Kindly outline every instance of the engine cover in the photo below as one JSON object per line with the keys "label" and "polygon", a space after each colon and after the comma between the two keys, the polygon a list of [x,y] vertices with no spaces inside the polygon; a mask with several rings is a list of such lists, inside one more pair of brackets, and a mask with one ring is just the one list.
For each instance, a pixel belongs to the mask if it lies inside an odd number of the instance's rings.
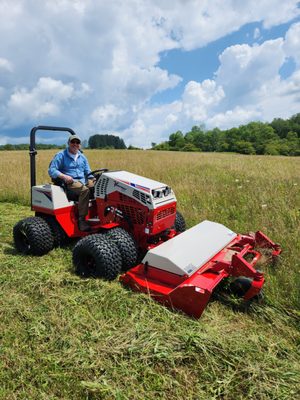
{"label": "engine cover", "polygon": [[97,198],[105,199],[110,194],[117,191],[137,201],[147,207],[148,209],[153,210],[167,204],[176,202],[176,198],[172,189],[166,184],[153,180],[125,171],[110,171],[102,174],[95,186],[95,197]]}

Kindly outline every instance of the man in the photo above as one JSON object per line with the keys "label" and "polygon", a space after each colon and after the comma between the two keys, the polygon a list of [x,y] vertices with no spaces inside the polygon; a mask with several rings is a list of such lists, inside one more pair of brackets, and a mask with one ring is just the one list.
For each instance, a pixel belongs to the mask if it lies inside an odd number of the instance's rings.
{"label": "man", "polygon": [[87,179],[87,177],[91,172],[91,170],[87,158],[80,152],[81,140],[78,135],[71,135],[68,140],[68,146],[65,150],[61,151],[55,155],[50,164],[48,172],[50,176],[54,180],[58,178],[65,182],[68,191],[76,194],[79,196],[78,201],[78,213],[79,217],[78,222],[78,229],[86,232],[91,230],[90,226],[85,219],[88,213],[89,199],[89,188],[94,187],[94,179]]}

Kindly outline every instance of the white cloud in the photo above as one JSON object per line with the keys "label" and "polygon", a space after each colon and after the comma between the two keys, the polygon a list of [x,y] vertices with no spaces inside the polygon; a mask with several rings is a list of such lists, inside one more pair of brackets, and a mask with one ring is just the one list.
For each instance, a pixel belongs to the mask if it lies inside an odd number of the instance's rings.
{"label": "white cloud", "polygon": [[[3,135],[5,136],[0,136],[0,145],[4,145],[8,143],[11,144],[28,143],[28,136],[24,136],[15,138],[13,137],[7,136]],[[52,141],[49,143],[53,143]],[[41,143],[41,141],[38,142]]]}
{"label": "white cloud", "polygon": [[112,104],[108,104],[106,105],[101,107],[97,107],[92,113],[91,118],[92,121],[94,126],[98,126],[102,130],[111,129],[115,129],[114,127],[115,123],[119,121],[124,115],[125,111],[116,107],[116,106]]}
{"label": "white cloud", "polygon": [[222,87],[217,85],[215,81],[206,79],[201,84],[194,81],[189,81],[185,88],[183,95],[183,109],[185,114],[187,118],[193,121],[202,121],[206,119],[207,115],[208,109],[216,106],[224,96],[224,92]]}
{"label": "white cloud", "polygon": [[10,61],[4,58],[0,58],[0,70],[5,71],[11,72],[13,71],[13,67]]}
{"label": "white cloud", "polygon": [[183,105],[182,101],[177,101],[160,106],[153,106],[145,107],[139,112],[137,116],[128,127],[122,131],[122,136],[125,140],[126,143],[142,147],[149,147],[152,142],[160,142],[167,139],[170,133],[182,129],[189,129],[189,125],[184,125],[183,118]]}
{"label": "white cloud", "polygon": [[270,85],[266,88],[264,88],[264,95],[261,96],[260,101],[260,106],[262,111],[263,119],[269,121],[276,117],[287,118],[294,114],[299,113],[300,107],[300,71],[298,70],[287,79],[285,80],[278,80],[272,86],[270,82]]}
{"label": "white cloud", "polygon": [[106,102],[113,102],[124,107],[126,104],[137,104],[149,100],[154,94],[176,86],[181,80],[177,75],[168,75],[167,71],[157,67],[145,69],[134,65],[132,66],[128,65],[126,69],[118,68],[114,68],[104,73],[103,80],[104,91],[103,96]]}
{"label": "white cloud", "polygon": [[228,110],[222,113],[215,114],[214,116],[207,120],[206,126],[209,128],[220,127],[223,129],[227,129],[233,126],[238,126],[247,123],[251,121],[260,119],[262,115],[260,111],[248,109],[244,109],[238,106],[232,110]]}
{"label": "white cloud", "polygon": [[289,21],[299,16],[300,12],[299,6],[299,2],[294,0],[285,0],[284,2],[280,0],[270,0],[262,1],[257,4],[255,0],[252,0],[248,6],[252,7],[259,21],[259,17],[264,16],[263,20],[263,24],[265,28],[269,28],[275,25],[278,25]]}
{"label": "white cloud", "polygon": [[[148,128],[155,139],[161,135],[162,139],[166,140],[170,133],[179,130],[186,132],[194,125],[205,124],[208,129],[219,127],[225,129],[247,123],[254,120],[269,121],[276,117],[287,118],[300,111],[300,69],[286,79],[280,78],[279,71],[285,60],[291,53],[291,43],[289,38],[295,33],[295,26],[292,26],[285,39],[270,40],[258,45],[237,45],[227,48],[220,56],[220,66],[215,75],[215,80],[207,80],[200,82],[191,81],[186,84],[181,100],[161,107],[144,109],[139,115],[139,132],[141,139],[141,143],[147,143],[147,137],[145,133]],[[134,135],[135,123],[125,133],[133,142],[137,139]],[[169,122],[168,126],[164,125],[165,120]]]}
{"label": "white cloud", "polygon": [[257,39],[261,36],[260,29],[256,27],[253,34],[253,38],[256,39]]}
{"label": "white cloud", "polygon": [[262,21],[265,28],[284,23],[300,15],[300,11],[296,0],[262,0],[258,2],[255,0],[242,1],[236,0],[225,0],[203,1],[196,0],[178,1],[169,0],[165,1],[157,0],[153,3],[155,3],[164,16],[162,25],[168,32],[172,32],[179,42],[181,47],[187,50],[195,49],[222,37],[229,33],[236,31],[242,26],[251,22],[258,22]]}
{"label": "white cloud", "polygon": [[58,116],[60,111],[60,105],[69,100],[74,95],[74,89],[72,84],[64,84],[61,82],[48,77],[41,77],[36,86],[30,92],[25,88],[17,89],[13,92],[8,102],[7,111],[10,118],[9,123],[12,124],[17,124],[26,121],[31,118],[35,119],[50,116]]}
{"label": "white cloud", "polygon": [[285,40],[284,48],[286,55],[294,58],[295,62],[299,65],[300,65],[300,23],[296,23],[291,26],[286,35]]}
{"label": "white cloud", "polygon": [[[237,45],[224,50],[220,57],[220,67],[214,76],[202,82],[191,81],[186,83],[181,97],[169,104],[152,106],[151,99],[155,94],[177,87],[182,78],[159,67],[161,54],[172,49],[192,50],[198,48],[227,35],[248,23],[261,22],[265,28],[290,21],[299,15],[298,0],[264,0],[258,1],[216,0],[209,1],[191,0],[116,0],[112,2],[101,0],[46,0],[42,2],[31,0],[0,0],[0,36],[5,39],[0,41],[0,120],[2,129],[22,128],[23,124],[50,123],[70,126],[86,137],[95,132],[113,130],[136,145],[148,146],[151,141],[159,141],[173,130],[188,129],[194,124],[213,121],[226,124],[259,115],[263,118],[272,115],[271,107],[278,110],[281,96],[285,98],[284,103],[293,111],[297,102],[298,80],[296,72],[284,83],[279,76],[279,70],[285,57],[293,57],[299,65],[299,23],[292,26],[285,37],[263,43],[259,46]],[[256,27],[255,36],[260,33]]]}
{"label": "white cloud", "polygon": [[229,104],[235,103],[242,104],[252,102],[254,97],[256,98],[258,90],[265,84],[279,75],[279,70],[285,59],[285,55],[282,47],[284,43],[282,39],[268,40],[260,45],[256,44],[252,46],[246,45],[237,45],[229,47],[220,55],[220,66],[216,73],[216,81],[223,86]]}

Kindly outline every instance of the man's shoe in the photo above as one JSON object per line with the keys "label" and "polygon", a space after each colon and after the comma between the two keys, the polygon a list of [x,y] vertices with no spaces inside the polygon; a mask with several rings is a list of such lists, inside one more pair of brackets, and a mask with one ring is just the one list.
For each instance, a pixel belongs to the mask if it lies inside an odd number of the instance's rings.
{"label": "man's shoe", "polygon": [[87,221],[86,221],[84,217],[79,217],[78,224],[78,228],[80,231],[87,232],[91,231],[91,228]]}

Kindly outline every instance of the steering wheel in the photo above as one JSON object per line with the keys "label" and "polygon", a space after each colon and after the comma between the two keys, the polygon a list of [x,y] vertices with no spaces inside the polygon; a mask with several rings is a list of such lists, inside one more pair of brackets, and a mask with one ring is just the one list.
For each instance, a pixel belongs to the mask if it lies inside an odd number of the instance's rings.
{"label": "steering wheel", "polygon": [[96,182],[98,181],[102,173],[105,172],[109,171],[109,169],[105,168],[100,168],[102,169],[97,169],[90,172],[88,176],[93,175],[95,176]]}

